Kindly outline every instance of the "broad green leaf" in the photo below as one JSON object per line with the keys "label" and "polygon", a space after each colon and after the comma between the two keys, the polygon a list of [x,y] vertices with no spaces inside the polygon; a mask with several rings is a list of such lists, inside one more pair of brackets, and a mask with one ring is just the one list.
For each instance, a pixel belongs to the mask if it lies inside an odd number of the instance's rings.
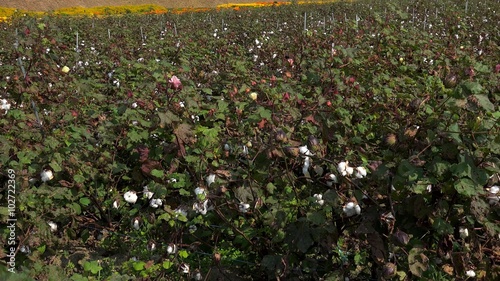
{"label": "broad green leaf", "polygon": [[478,102],[481,107],[488,112],[495,110],[495,106],[489,99],[487,95],[479,94],[475,95],[474,96]]}
{"label": "broad green leaf", "polygon": [[134,270],[139,271],[140,271],[144,270],[144,267],[146,263],[142,261],[137,261],[139,262],[134,262],[133,265]]}
{"label": "broad green leaf", "polygon": [[154,169],[151,171],[151,175],[158,178],[163,178],[164,176],[164,172],[161,170]]}
{"label": "broad green leaf", "polygon": [[478,195],[481,191],[482,193],[481,187],[472,180],[473,179],[467,178],[460,178],[459,180],[455,181],[454,187],[456,191],[460,194],[468,197]]}
{"label": "broad green leaf", "polygon": [[73,176],[74,181],[77,183],[84,183],[85,181],[85,177],[79,174],[77,174]]}
{"label": "broad green leaf", "polygon": [[86,206],[88,206],[91,202],[91,200],[90,199],[86,197],[81,197],[79,201],[81,205]]}
{"label": "broad green leaf", "polygon": [[164,261],[162,265],[164,269],[170,269],[174,264],[174,263],[168,260]]}

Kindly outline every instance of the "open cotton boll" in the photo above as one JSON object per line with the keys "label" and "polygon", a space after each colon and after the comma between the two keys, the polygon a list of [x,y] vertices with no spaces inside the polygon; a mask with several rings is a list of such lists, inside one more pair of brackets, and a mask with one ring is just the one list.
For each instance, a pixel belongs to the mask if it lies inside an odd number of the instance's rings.
{"label": "open cotton boll", "polygon": [[310,177],[310,175],[308,171],[308,170],[310,166],[310,157],[305,157],[305,158],[302,171],[303,171],[304,176],[309,177]]}
{"label": "open cotton boll", "polygon": [[153,197],[154,193],[149,191],[148,186],[144,186],[143,189],[144,196],[148,199],[151,199]]}
{"label": "open cotton boll", "polygon": [[464,227],[460,227],[459,230],[459,234],[462,239],[464,239],[469,236],[469,234],[468,229]]}
{"label": "open cotton boll", "polygon": [[43,170],[40,174],[41,179],[44,183],[45,182],[52,180],[54,177],[53,172],[50,170]]}
{"label": "open cotton boll", "polygon": [[466,271],[466,276],[470,277],[472,278],[476,276],[476,275],[475,271],[471,270],[467,270],[469,271]]}
{"label": "open cotton boll", "polygon": [[316,203],[322,206],[323,204],[324,206],[324,200],[322,198],[322,194],[315,194],[312,196],[316,199]]}
{"label": "open cotton boll", "polygon": [[57,224],[51,221],[49,221],[47,222],[50,227],[51,232],[53,232],[57,231],[58,227]]}
{"label": "open cotton boll", "polygon": [[354,168],[348,166],[348,161],[342,161],[344,162],[340,162],[337,167],[338,172],[343,176],[349,176],[353,174],[354,172]]}
{"label": "open cotton boll", "polygon": [[205,180],[206,180],[207,187],[208,187],[213,183],[215,182],[216,175],[214,174],[209,174],[211,175],[207,176]]}
{"label": "open cotton boll", "polygon": [[349,202],[343,207],[343,211],[346,216],[349,217],[356,215],[358,215],[361,213],[361,209],[359,205],[353,202]]}
{"label": "open cotton boll", "polygon": [[140,222],[138,218],[134,218],[132,221],[132,227],[137,230],[140,228]]}
{"label": "open cotton boll", "polygon": [[493,195],[494,195],[498,194],[500,190],[500,186],[498,186],[494,185],[496,186],[491,186],[489,189],[489,193]]}
{"label": "open cotton boll", "polygon": [[170,254],[175,254],[177,251],[177,246],[175,244],[171,243],[170,243],[167,248],[167,253]]}
{"label": "open cotton boll", "polygon": [[136,203],[138,197],[135,191],[127,191],[123,196],[125,201],[132,204]]}
{"label": "open cotton boll", "polygon": [[242,213],[247,213],[250,207],[250,204],[244,203],[239,203],[239,211]]}
{"label": "open cotton boll", "polygon": [[300,146],[299,149],[299,153],[302,155],[308,156],[312,156],[313,155],[308,148],[307,145],[303,145],[305,146]]}
{"label": "open cotton boll", "polygon": [[330,187],[335,183],[337,183],[338,182],[337,177],[335,174],[331,173],[326,176],[327,181],[327,185]]}
{"label": "open cotton boll", "polygon": [[357,167],[356,170],[356,178],[361,178],[359,179],[366,177],[367,173],[367,172],[366,168],[362,167]]}
{"label": "open cotton boll", "polygon": [[153,208],[157,208],[163,204],[161,199],[151,199],[149,205]]}

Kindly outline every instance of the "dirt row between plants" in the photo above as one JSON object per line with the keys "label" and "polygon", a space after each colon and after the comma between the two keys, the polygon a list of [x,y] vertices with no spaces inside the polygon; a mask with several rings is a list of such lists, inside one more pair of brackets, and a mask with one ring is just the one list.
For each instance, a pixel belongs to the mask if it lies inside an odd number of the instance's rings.
{"label": "dirt row between plants", "polygon": [[[49,11],[62,8],[75,7],[83,7],[112,6],[133,5],[154,4],[169,8],[202,8],[200,7],[215,8],[217,5],[229,3],[246,3],[259,2],[254,0],[181,0],[183,1],[175,0],[98,0],[35,0],[37,1],[29,0],[3,0],[0,4],[1,7],[14,8],[32,11]],[[265,0],[262,2],[268,2],[271,0]]]}

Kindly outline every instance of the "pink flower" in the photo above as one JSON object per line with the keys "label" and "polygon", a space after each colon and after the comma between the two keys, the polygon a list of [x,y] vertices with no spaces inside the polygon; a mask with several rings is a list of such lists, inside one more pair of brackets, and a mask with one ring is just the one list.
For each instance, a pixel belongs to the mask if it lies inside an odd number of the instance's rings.
{"label": "pink flower", "polygon": [[170,86],[172,89],[178,90],[182,89],[182,84],[180,80],[177,76],[173,75],[169,80]]}

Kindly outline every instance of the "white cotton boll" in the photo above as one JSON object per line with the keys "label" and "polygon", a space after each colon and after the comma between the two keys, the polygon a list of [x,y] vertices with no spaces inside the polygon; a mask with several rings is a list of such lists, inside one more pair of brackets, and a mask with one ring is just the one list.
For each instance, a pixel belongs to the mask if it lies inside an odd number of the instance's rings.
{"label": "white cotton boll", "polygon": [[214,174],[210,174],[210,175],[206,177],[206,182],[207,186],[209,186],[216,181],[215,180],[216,175]]}
{"label": "white cotton boll", "polygon": [[195,213],[201,213],[199,214],[206,215],[207,213],[209,208],[208,207],[208,199],[201,203],[197,202],[193,204],[193,210],[197,212]]}
{"label": "white cotton boll", "polygon": [[347,166],[345,171],[348,176],[351,176],[354,172],[354,168],[352,167]]}
{"label": "white cotton boll", "polygon": [[11,105],[6,99],[1,99],[0,102],[0,108],[1,110],[5,110],[5,113],[6,115],[9,109],[10,111]]}
{"label": "white cotton boll", "polygon": [[498,194],[500,190],[500,186],[498,186],[494,185],[496,186],[491,186],[489,189],[489,193],[493,195],[494,195]]}
{"label": "white cotton boll", "polygon": [[239,206],[239,211],[242,213],[247,213],[249,208],[250,208],[250,205],[246,203],[240,203]]}
{"label": "white cotton boll", "polygon": [[303,168],[302,170],[304,175],[307,177],[311,176],[310,175],[308,171],[308,170],[310,166],[310,157],[306,157],[304,161]]}
{"label": "white cotton boll", "polygon": [[476,276],[476,275],[475,271],[471,270],[467,270],[469,271],[466,271],[466,275],[467,277],[471,277],[472,278]]}
{"label": "white cotton boll", "polygon": [[366,177],[367,173],[367,172],[366,168],[362,167],[357,167],[356,170],[356,178],[361,178],[359,179]]}
{"label": "white cotton boll", "polygon": [[185,208],[179,207],[175,210],[174,209],[175,216],[177,219],[180,215],[181,216],[187,217],[188,213],[187,215],[187,210],[183,209]]}
{"label": "white cotton boll", "polygon": [[353,202],[349,202],[343,207],[343,211],[346,216],[349,217],[356,215],[358,215],[361,213],[361,209],[359,205]]}
{"label": "white cotton boll", "polygon": [[161,199],[152,199],[151,198],[150,203],[149,205],[153,208],[157,208],[159,207],[163,205],[161,204],[163,204]]}
{"label": "white cotton boll", "polygon": [[154,193],[149,191],[148,187],[146,186],[143,187],[143,192],[144,196],[148,199],[151,199],[153,197]]}
{"label": "white cotton boll", "polygon": [[113,208],[118,209],[119,208],[119,204],[118,200],[115,200],[113,203]]}
{"label": "white cotton boll", "polygon": [[57,224],[51,221],[49,221],[47,222],[50,227],[51,232],[56,232],[58,228]]}
{"label": "white cotton boll", "polygon": [[336,175],[332,173],[331,173],[329,174],[328,174],[326,178],[327,180],[327,185],[330,187],[335,183],[339,182],[338,181]]}
{"label": "white cotton boll", "polygon": [[177,246],[174,244],[172,243],[168,245],[167,249],[167,253],[170,254],[175,254],[177,251]]}
{"label": "white cotton boll", "polygon": [[469,234],[468,229],[464,227],[460,227],[459,230],[459,234],[462,239],[464,239],[469,236]]}
{"label": "white cotton boll", "polygon": [[137,108],[138,106],[139,105],[135,102],[131,104],[132,109],[133,108]]}
{"label": "white cotton boll", "polygon": [[137,230],[140,228],[140,223],[139,219],[135,218],[136,219],[133,219],[132,223],[132,227]]}
{"label": "white cotton boll", "polygon": [[322,205],[320,206],[324,205],[324,200],[322,198],[322,194],[314,194],[313,196],[315,199],[317,204]]}
{"label": "white cotton boll", "polygon": [[53,172],[50,170],[43,170],[40,174],[41,179],[44,183],[45,182],[52,180],[54,177]]}
{"label": "white cotton boll", "polygon": [[182,272],[182,273],[187,274],[189,274],[190,270],[190,268],[188,264],[184,263],[183,263],[180,268]]}
{"label": "white cotton boll", "polygon": [[125,201],[129,203],[133,204],[137,201],[138,197],[135,191],[127,191],[123,196]]}
{"label": "white cotton boll", "polygon": [[346,175],[346,168],[348,167],[348,163],[347,161],[343,162],[345,161],[341,162],[340,162],[337,167],[338,172],[344,176]]}
{"label": "white cotton boll", "polygon": [[299,149],[299,153],[302,155],[309,156],[313,155],[308,148],[307,145],[303,145],[305,146],[300,146]]}

